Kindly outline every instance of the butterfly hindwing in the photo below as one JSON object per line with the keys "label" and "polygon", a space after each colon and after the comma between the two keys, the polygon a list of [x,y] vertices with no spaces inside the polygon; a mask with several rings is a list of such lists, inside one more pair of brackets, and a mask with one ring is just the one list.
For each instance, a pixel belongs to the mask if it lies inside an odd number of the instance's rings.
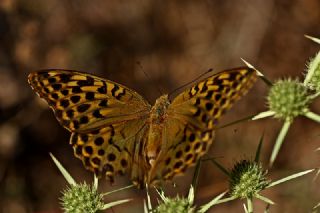
{"label": "butterfly hindwing", "polygon": [[[133,172],[131,167],[137,167],[136,165],[142,156],[135,153],[143,144],[142,140],[145,133],[145,124],[144,120],[132,120],[128,121],[123,121],[115,124],[111,124],[99,129],[84,133],[73,132],[71,137],[70,142],[74,150],[75,156],[81,159],[86,169],[93,171],[98,175],[106,175],[112,183],[114,179],[114,176],[118,174],[122,175],[129,172]],[[137,175],[131,173],[131,176],[140,181],[144,178],[141,174]],[[139,165],[141,169],[143,165]]]}
{"label": "butterfly hindwing", "polygon": [[196,163],[200,156],[207,152],[212,142],[214,136],[212,130],[206,131],[201,131],[193,126],[187,123],[177,119],[170,119],[166,122],[166,126],[163,132],[163,135],[166,141],[167,148],[163,149],[160,153],[160,157],[163,157],[158,159],[156,164],[149,174],[149,181],[153,183],[170,180],[177,174],[182,174],[190,167]]}
{"label": "butterfly hindwing", "polygon": [[128,88],[114,82],[106,80],[90,74],[73,71],[61,70],[45,70],[34,72],[29,75],[28,80],[33,89],[38,93],[40,97],[45,99],[54,111],[56,117],[62,126],[71,131],[84,131],[97,128],[108,123],[114,123],[125,119],[127,120],[137,118],[148,113],[150,106],[139,94]]}

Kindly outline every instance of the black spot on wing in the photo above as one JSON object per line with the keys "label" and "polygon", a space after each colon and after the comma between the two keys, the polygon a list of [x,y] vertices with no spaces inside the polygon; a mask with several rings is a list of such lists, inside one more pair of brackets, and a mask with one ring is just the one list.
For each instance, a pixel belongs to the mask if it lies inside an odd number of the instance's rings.
{"label": "black spot on wing", "polygon": [[84,149],[87,154],[92,155],[93,153],[93,148],[90,146],[85,146],[85,149]]}
{"label": "black spot on wing", "polygon": [[62,83],[66,83],[70,81],[71,75],[67,74],[60,74],[59,76],[60,80]]}
{"label": "black spot on wing", "polygon": [[201,93],[203,93],[207,91],[208,89],[207,84],[206,86],[206,81],[202,88],[200,92]]}
{"label": "black spot on wing", "polygon": [[208,91],[205,97],[208,101],[209,100],[212,98],[213,92],[211,89],[210,91]]}
{"label": "black spot on wing", "polygon": [[66,113],[69,118],[73,118],[74,114],[74,110],[70,109],[66,112]]}
{"label": "black spot on wing", "polygon": [[189,141],[192,142],[194,142],[196,138],[194,133],[191,133],[189,137]]}
{"label": "black spot on wing", "polygon": [[238,74],[239,73],[231,72],[230,71],[228,80],[233,81],[235,81]]}
{"label": "black spot on wing", "polygon": [[222,96],[220,95],[222,94],[216,94],[215,97],[215,101],[216,101],[220,100]]}
{"label": "black spot on wing", "polygon": [[102,156],[106,153],[105,152],[103,149],[99,149],[98,151],[98,155],[101,156]]}
{"label": "black spot on wing", "polygon": [[87,92],[85,96],[86,100],[93,100],[94,98],[94,92]]}
{"label": "black spot on wing", "polygon": [[80,135],[80,137],[83,142],[87,142],[88,140],[89,139],[87,134],[84,134]]}
{"label": "black spot on wing", "polygon": [[99,137],[94,140],[95,145],[100,146],[104,143],[104,139],[101,137]]}
{"label": "black spot on wing", "polygon": [[106,94],[107,90],[106,84],[107,83],[103,82],[103,86],[102,86],[98,88],[98,92],[102,94]]}
{"label": "black spot on wing", "polygon": [[81,87],[79,86],[75,86],[73,87],[72,88],[72,93],[81,93],[82,91]]}
{"label": "black spot on wing", "polygon": [[78,138],[78,134],[76,133],[74,133],[71,138],[70,143],[72,145],[76,144]]}
{"label": "black spot on wing", "polygon": [[107,157],[108,161],[110,161],[111,162],[115,160],[116,158],[116,156],[112,153],[110,153],[110,155],[109,153]]}
{"label": "black spot on wing", "polygon": [[222,85],[223,84],[223,80],[221,79],[216,78],[214,81],[214,84],[217,85]]}
{"label": "black spot on wing", "polygon": [[97,118],[103,118],[105,117],[101,114],[99,109],[96,109],[93,113],[92,115]]}
{"label": "black spot on wing", "polygon": [[74,120],[73,123],[74,128],[77,129],[79,128],[79,122],[76,120]]}
{"label": "black spot on wing", "polygon": [[67,96],[69,94],[69,90],[65,89],[66,90],[62,90],[61,93],[65,96]]}
{"label": "black spot on wing", "polygon": [[107,105],[107,100],[101,100],[99,104],[99,106],[104,107],[108,106]]}
{"label": "black spot on wing", "polygon": [[210,102],[209,102],[205,104],[206,109],[209,111],[211,111],[213,107],[213,104]]}
{"label": "black spot on wing", "polygon": [[177,153],[176,151],[176,158],[180,158],[182,155],[183,154],[181,150],[180,149]]}
{"label": "black spot on wing", "polygon": [[171,158],[169,157],[165,160],[165,164],[168,165],[169,165],[170,161],[171,163]]}
{"label": "black spot on wing", "polygon": [[65,108],[67,108],[68,107],[70,103],[68,102],[70,101],[65,99],[60,101],[60,105]]}
{"label": "black spot on wing", "polygon": [[89,122],[89,120],[87,116],[82,116],[80,119],[80,124],[85,124]]}
{"label": "black spot on wing", "polygon": [[53,84],[52,87],[55,91],[57,91],[61,89],[62,85],[60,84]]}
{"label": "black spot on wing", "polygon": [[203,114],[201,118],[202,122],[207,122],[207,118],[208,119],[206,114]]}
{"label": "black spot on wing", "polygon": [[84,112],[90,108],[90,104],[82,104],[77,107],[78,112]]}
{"label": "black spot on wing", "polygon": [[174,168],[175,169],[179,169],[183,164],[181,161],[177,161],[179,162],[175,163]]}
{"label": "black spot on wing", "polygon": [[82,146],[80,145],[75,148],[75,152],[77,155],[81,155],[82,153]]}
{"label": "black spot on wing", "polygon": [[220,104],[221,105],[223,106],[225,104],[227,100],[226,98],[222,98]]}
{"label": "black spot on wing", "polygon": [[111,91],[113,97],[116,97],[116,95],[115,95],[118,90],[120,89],[118,85],[114,84],[114,86],[112,90]]}
{"label": "black spot on wing", "polygon": [[126,90],[124,88],[123,91],[116,96],[117,99],[121,99],[121,97],[122,97],[126,94]]}
{"label": "black spot on wing", "polygon": [[41,71],[38,73],[44,77],[44,78],[48,78],[50,76],[47,71]]}
{"label": "black spot on wing", "polygon": [[92,160],[92,162],[96,165],[100,165],[101,161],[98,157],[94,157]]}
{"label": "black spot on wing", "polygon": [[126,168],[128,165],[128,164],[127,160],[123,159],[122,158],[121,163],[122,167]]}
{"label": "black spot on wing", "polygon": [[52,77],[48,79],[48,82],[51,83],[51,84],[56,82],[56,78]]}
{"label": "black spot on wing", "polygon": [[76,95],[73,96],[69,99],[73,102],[71,103],[78,103],[80,100],[80,96]]}
{"label": "black spot on wing", "polygon": [[86,80],[79,80],[77,83],[77,85],[81,87],[84,86],[93,86],[94,84],[94,79],[91,77],[89,76],[88,75]]}
{"label": "black spot on wing", "polygon": [[57,93],[52,93],[51,96],[53,99],[57,100],[59,97]]}
{"label": "black spot on wing", "polygon": [[195,94],[197,94],[199,90],[199,86],[197,84],[196,86],[195,84],[194,89],[196,92]]}

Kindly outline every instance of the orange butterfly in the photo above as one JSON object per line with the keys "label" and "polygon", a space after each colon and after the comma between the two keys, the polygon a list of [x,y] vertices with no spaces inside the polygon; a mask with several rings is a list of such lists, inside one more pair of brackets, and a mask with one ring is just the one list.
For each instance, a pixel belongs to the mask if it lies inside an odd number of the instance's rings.
{"label": "orange butterfly", "polygon": [[160,181],[171,180],[175,175],[183,173],[189,167],[195,164],[208,150],[213,141],[214,129],[218,120],[224,112],[252,86],[256,78],[256,72],[252,69],[245,67],[223,71],[206,78],[180,94],[170,102],[167,95],[160,96],[152,107],[142,96],[131,89],[119,84],[90,74],[74,71],[53,69],[34,72],[29,75],[28,82],[41,98],[45,99],[53,110],[56,117],[62,126],[72,133],[70,143],[73,147],[75,155],[81,159],[86,168],[98,174],[105,174],[113,182],[115,175],[129,173],[133,182],[141,188],[145,183],[153,185]]}

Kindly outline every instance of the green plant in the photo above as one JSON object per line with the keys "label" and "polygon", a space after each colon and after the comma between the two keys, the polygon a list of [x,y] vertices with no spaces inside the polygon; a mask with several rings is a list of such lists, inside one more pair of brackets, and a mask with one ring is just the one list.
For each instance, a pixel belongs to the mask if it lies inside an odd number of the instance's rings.
{"label": "green plant", "polygon": [[[50,153],[50,155],[56,165],[62,174],[69,184],[68,188],[62,192],[62,197],[60,198],[62,207],[65,213],[84,213],[82,212],[90,213],[95,213],[102,210],[105,210],[114,206],[131,201],[128,199],[120,200],[109,203],[104,203],[103,198],[104,196],[114,192],[111,192],[103,194],[98,192],[98,180],[96,176],[94,176],[94,181],[92,185],[88,185],[87,183],[77,183],[67,171],[55,157]],[[129,187],[126,187],[119,190],[121,190]]]}

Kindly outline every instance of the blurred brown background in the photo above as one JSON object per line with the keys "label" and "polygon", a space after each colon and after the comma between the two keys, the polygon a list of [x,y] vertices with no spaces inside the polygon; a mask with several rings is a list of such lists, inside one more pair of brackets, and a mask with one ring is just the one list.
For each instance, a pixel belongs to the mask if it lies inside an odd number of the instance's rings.
{"label": "blurred brown background", "polygon": [[[72,148],[68,145],[69,133],[59,125],[45,103],[39,99],[27,84],[27,76],[30,71],[47,68],[60,68],[80,70],[95,74],[123,84],[137,91],[152,102],[160,95],[155,85],[168,92],[191,80],[212,67],[215,71],[244,65],[239,58],[241,57],[253,64],[272,80],[287,76],[303,78],[306,61],[319,50],[320,46],[303,37],[304,34],[320,37],[320,0],[252,0],[160,1],[136,0],[132,1],[78,0],[61,1],[57,0],[0,0],[0,212],[18,213],[35,212],[61,212],[58,199],[61,195],[60,191],[66,187],[66,182],[51,161],[47,153],[52,152],[78,181],[92,181],[92,174],[84,170],[80,161],[73,156]],[[209,154],[229,168],[237,160],[254,155],[260,137],[265,131],[265,140],[262,156],[264,164],[268,161],[273,144],[282,123],[272,118],[253,122],[245,122],[217,131],[217,138]],[[313,152],[320,144],[320,125],[304,118],[298,118],[290,130],[273,169],[270,170],[270,178],[276,179],[300,171],[319,166],[319,153]],[[309,212],[320,199],[320,181],[312,182],[313,174],[265,191],[263,194],[277,203],[269,212]],[[201,172],[199,186],[196,196],[196,204],[202,205],[227,188],[227,179],[213,164],[204,163]],[[265,110],[267,87],[262,81],[258,81],[253,90],[244,98],[221,120],[222,124]],[[131,189],[113,195],[109,200],[115,200],[121,198],[135,198],[132,202],[115,208],[106,212],[141,212],[145,191]],[[185,176],[177,178],[178,188],[168,187],[168,195],[185,194],[193,174],[192,168]],[[242,202],[231,202],[213,207],[211,212],[243,212]],[[101,181],[101,191],[106,191],[130,184],[128,177],[116,178],[115,186],[111,186],[105,181]],[[256,212],[261,212],[266,205],[258,200],[255,204]],[[313,104],[313,111],[320,113],[320,101]],[[148,75],[143,74],[142,68]],[[141,63],[142,69],[137,63]]]}

